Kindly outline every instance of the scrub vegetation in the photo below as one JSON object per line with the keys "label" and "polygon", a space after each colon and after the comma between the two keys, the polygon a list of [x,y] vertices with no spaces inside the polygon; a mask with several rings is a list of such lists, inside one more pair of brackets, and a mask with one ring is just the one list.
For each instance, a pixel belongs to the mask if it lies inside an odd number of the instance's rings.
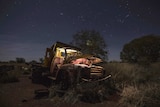
{"label": "scrub vegetation", "polygon": [[153,63],[149,65],[151,66],[144,66],[146,67],[137,64],[121,63],[117,63],[113,62],[115,63],[109,63],[105,66],[108,73],[112,74],[112,78],[115,84],[115,86],[120,92],[121,99],[119,101],[119,105],[121,105],[129,107],[149,107],[153,106],[156,107],[160,106],[160,71],[160,63]]}

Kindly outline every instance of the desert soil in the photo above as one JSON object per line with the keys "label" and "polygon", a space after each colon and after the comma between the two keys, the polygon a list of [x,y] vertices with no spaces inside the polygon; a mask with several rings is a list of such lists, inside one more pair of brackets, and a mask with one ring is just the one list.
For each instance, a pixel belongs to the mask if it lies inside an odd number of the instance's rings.
{"label": "desert soil", "polygon": [[54,103],[56,102],[48,98],[35,99],[35,90],[42,89],[46,89],[48,88],[40,84],[33,84],[29,78],[29,74],[28,76],[24,76],[24,75],[19,78],[20,81],[19,82],[3,84],[0,84],[0,107],[58,107],[56,106],[61,107],[119,107],[118,104],[117,96],[112,95],[110,98],[103,102],[94,104],[82,102],[79,102],[75,104],[63,103],[59,102],[58,105]]}

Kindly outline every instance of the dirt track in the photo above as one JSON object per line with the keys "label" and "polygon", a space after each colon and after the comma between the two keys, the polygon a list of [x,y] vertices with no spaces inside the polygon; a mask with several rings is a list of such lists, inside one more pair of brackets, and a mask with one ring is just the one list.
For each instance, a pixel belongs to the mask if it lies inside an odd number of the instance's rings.
{"label": "dirt track", "polygon": [[[46,87],[42,85],[38,84],[32,84],[30,78],[29,80],[29,76],[22,76],[18,79],[21,81],[15,83],[1,84],[0,85],[0,107],[55,107],[57,106],[54,102],[49,99],[45,98],[41,99],[35,99],[35,96],[34,91],[38,89],[46,89]],[[115,96],[111,96],[108,100],[101,103],[93,104],[81,102],[75,104],[59,103],[58,107],[107,107],[118,107],[117,102],[117,97]]]}

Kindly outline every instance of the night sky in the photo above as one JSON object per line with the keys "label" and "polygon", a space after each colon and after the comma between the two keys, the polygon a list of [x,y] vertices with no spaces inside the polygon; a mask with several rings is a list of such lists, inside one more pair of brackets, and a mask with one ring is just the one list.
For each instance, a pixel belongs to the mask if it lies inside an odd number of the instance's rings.
{"label": "night sky", "polygon": [[109,60],[120,60],[120,52],[125,44],[136,38],[140,37],[145,35],[152,34],[160,35],[160,0],[0,0],[0,61],[15,60],[16,57],[21,57],[26,59],[26,61],[36,60],[39,61],[39,58],[43,58],[45,54],[45,49],[57,41],[68,43],[72,41],[72,36],[76,33],[82,30],[91,30],[93,29],[99,32],[104,38],[108,46],[109,54]]}

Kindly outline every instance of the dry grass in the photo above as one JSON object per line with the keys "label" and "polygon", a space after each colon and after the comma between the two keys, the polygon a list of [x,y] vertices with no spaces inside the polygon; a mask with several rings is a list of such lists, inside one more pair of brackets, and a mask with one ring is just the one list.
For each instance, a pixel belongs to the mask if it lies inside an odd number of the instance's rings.
{"label": "dry grass", "polygon": [[156,63],[152,64],[149,66],[141,66],[136,64],[120,63],[108,63],[106,66],[108,73],[112,74],[112,77],[116,85],[116,88],[120,90],[121,90],[121,100],[119,101],[120,105],[126,106],[129,107],[149,107],[153,106],[156,107],[160,106],[160,63]]}
{"label": "dry grass", "polygon": [[128,86],[124,88],[121,94],[122,97],[120,101],[119,102],[121,105],[126,106],[142,107],[151,107],[151,106],[155,107],[159,107],[160,105],[160,85],[156,84],[149,84],[147,85],[142,85],[142,86],[138,88],[139,87]]}
{"label": "dry grass", "polygon": [[[141,66],[137,64],[121,63],[117,63],[113,62],[115,63],[108,63],[105,65],[104,66],[107,72],[107,74],[105,75],[111,74],[112,76],[111,81],[109,81],[104,85],[103,83],[103,88],[101,88],[101,85],[97,85],[97,86],[93,88],[90,85],[92,84],[84,84],[84,87],[82,87],[83,91],[85,89],[83,88],[87,86],[87,88],[85,88],[90,90],[85,90],[84,92],[80,91],[80,95],[84,95],[82,96],[78,96],[78,94],[76,92],[70,91],[63,97],[63,101],[70,102],[72,102],[73,103],[78,101],[80,97],[84,99],[81,101],[91,101],[91,103],[95,102],[98,98],[98,100],[105,98],[107,98],[114,89],[118,89],[120,93],[121,98],[118,103],[118,106],[129,107],[151,107],[151,106],[155,107],[159,107],[160,105],[160,63],[156,63],[152,64],[149,66]],[[99,98],[98,94],[99,96],[98,92],[101,92],[102,94]],[[55,97],[56,100],[54,101],[57,101],[57,97]],[[105,91],[102,90],[104,89]],[[51,95],[52,96],[55,94]]]}

